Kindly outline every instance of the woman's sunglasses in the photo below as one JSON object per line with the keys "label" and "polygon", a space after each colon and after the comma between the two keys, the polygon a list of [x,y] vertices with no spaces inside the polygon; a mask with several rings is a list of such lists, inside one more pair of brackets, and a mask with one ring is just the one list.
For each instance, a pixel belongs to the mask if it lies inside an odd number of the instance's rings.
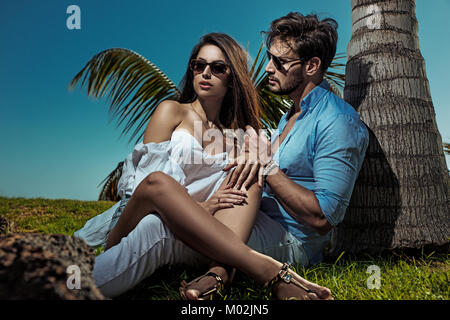
{"label": "woman's sunglasses", "polygon": [[[268,60],[273,60],[274,64],[276,68],[277,69],[281,71],[289,71],[284,69],[283,65],[290,62],[296,61],[300,61],[300,63],[302,63],[307,60],[303,59],[305,58],[294,59],[288,60],[282,59],[270,53],[271,52],[267,50],[266,52]],[[294,64],[289,67],[289,68],[294,65]]]}
{"label": "woman's sunglasses", "polygon": [[195,72],[200,73],[201,73],[205,70],[206,66],[210,66],[210,69],[213,74],[217,75],[221,75],[225,74],[228,69],[228,65],[223,62],[215,61],[216,62],[207,63],[206,61],[199,59],[194,59],[190,61],[190,69]]}

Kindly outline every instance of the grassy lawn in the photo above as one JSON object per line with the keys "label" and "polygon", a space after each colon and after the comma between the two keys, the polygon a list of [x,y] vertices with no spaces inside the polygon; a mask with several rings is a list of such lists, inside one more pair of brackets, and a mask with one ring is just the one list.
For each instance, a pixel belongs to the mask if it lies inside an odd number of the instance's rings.
{"label": "grassy lawn", "polygon": [[[366,300],[381,299],[404,300],[450,300],[449,280],[450,270],[450,260],[448,254],[439,254],[431,252],[409,256],[400,253],[373,257],[369,256],[350,257],[344,253],[337,259],[309,267],[295,267],[296,271],[304,278],[330,288],[335,299],[350,300]],[[10,232],[28,232],[57,233],[69,235],[83,226],[88,219],[112,206],[113,202],[101,201],[55,200],[41,199],[8,198],[0,197],[0,215],[4,216],[10,223]],[[178,290],[180,280],[190,280],[204,273],[207,270],[180,266],[163,267],[151,277],[142,282],[135,288],[116,299],[179,299]],[[238,272],[233,283],[225,292],[223,299],[237,299],[241,300],[270,299],[270,294],[266,293],[261,287],[243,274]],[[380,278],[379,289],[369,278],[374,272],[366,272],[377,265],[379,272]],[[368,279],[370,284],[375,285],[373,289],[368,289]]]}

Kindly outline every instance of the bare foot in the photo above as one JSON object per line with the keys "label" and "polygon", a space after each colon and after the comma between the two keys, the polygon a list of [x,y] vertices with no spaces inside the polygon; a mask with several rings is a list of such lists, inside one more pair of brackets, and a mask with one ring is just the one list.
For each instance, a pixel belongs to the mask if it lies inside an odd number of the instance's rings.
{"label": "bare foot", "polygon": [[[182,286],[180,288],[180,294],[183,299],[190,300],[210,300],[214,295],[218,293],[224,289],[224,285],[228,282],[228,273],[225,269],[216,267],[210,269],[206,274],[199,277],[190,282],[191,283],[182,282]],[[219,278],[215,277],[218,276]]]}
{"label": "bare foot", "polygon": [[273,293],[276,299],[283,300],[288,299],[311,300],[332,300],[331,291],[327,288],[308,281],[297,274],[293,271],[289,269],[289,275],[295,280],[300,283],[301,286],[296,285],[292,280],[288,283],[280,279],[272,286]]}

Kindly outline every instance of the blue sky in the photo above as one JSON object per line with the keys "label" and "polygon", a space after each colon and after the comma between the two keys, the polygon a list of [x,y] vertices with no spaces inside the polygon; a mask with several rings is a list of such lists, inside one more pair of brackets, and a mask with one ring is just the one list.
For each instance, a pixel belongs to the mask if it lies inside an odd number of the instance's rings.
{"label": "blue sky", "polygon": [[[249,45],[250,52],[254,57],[261,42],[260,31],[266,29],[272,20],[293,11],[299,11],[305,14],[313,12],[334,18],[339,24],[338,52],[345,52],[351,35],[350,0],[320,0],[196,1],[182,1],[54,0],[1,0],[0,5],[0,42],[3,46],[0,55],[0,195],[12,197],[33,197],[95,200],[100,190],[97,185],[133,148],[126,136],[119,139],[121,131],[109,117],[107,99],[97,100],[87,97],[86,88],[70,91],[66,88],[73,77],[93,55],[107,48],[122,47],[136,51],[157,65],[176,83],[180,82],[190,51],[202,34],[215,31],[228,33],[244,46]],[[447,20],[450,9],[450,0],[418,0],[416,13],[419,23],[419,36],[421,51],[424,57],[439,129],[444,140],[450,141],[450,88],[448,79],[450,43]],[[66,26],[67,6],[77,4],[81,10],[81,30],[69,30]]]}

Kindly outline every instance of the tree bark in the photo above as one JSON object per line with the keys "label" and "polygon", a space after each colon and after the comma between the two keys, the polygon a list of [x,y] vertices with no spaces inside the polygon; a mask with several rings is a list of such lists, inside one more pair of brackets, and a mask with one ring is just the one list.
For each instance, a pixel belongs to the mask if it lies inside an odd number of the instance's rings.
{"label": "tree bark", "polygon": [[444,156],[441,137],[436,125],[435,114],[425,69],[425,63],[419,48],[418,31],[414,0],[351,0],[352,36],[347,48],[348,57],[344,97],[360,114],[370,131],[370,143],[343,223],[333,231],[332,254],[336,255],[344,251],[348,253],[379,253],[386,249],[436,247],[449,247],[449,203],[448,172]]}

